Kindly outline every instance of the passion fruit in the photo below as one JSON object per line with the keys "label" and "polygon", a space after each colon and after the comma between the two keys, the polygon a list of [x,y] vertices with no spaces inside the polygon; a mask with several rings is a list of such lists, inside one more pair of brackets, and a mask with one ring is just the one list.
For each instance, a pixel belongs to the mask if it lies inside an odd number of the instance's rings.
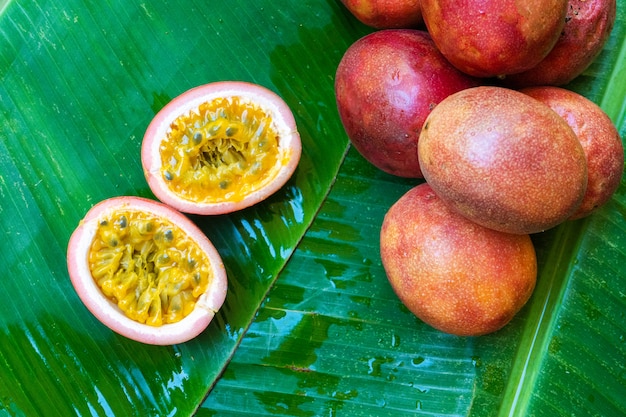
{"label": "passion fruit", "polygon": [[468,0],[461,2],[454,0],[421,0],[422,14],[426,26],[439,50],[454,66],[471,75],[479,77],[501,76],[524,71],[538,64],[550,51],[556,43],[565,24],[568,0],[531,0],[522,2],[515,0],[488,1],[480,0]]}
{"label": "passion fruit", "polygon": [[185,342],[199,335],[208,325],[225,300],[227,288],[227,277],[221,257],[215,247],[197,226],[181,213],[159,202],[138,197],[115,197],[99,203],[91,208],[70,237],[67,253],[68,272],[72,283],[79,297],[91,313],[110,329],[130,339],[149,344],[168,345]]}
{"label": "passion fruit", "polygon": [[456,211],[479,224],[504,232],[520,234],[537,233],[551,228],[568,219],[579,208],[585,194],[588,179],[585,152],[578,138],[567,122],[547,105],[519,91],[493,86],[482,86],[464,90],[448,97],[436,106],[426,120],[418,142],[418,156],[424,176],[435,192]]}
{"label": "passion fruit", "polygon": [[423,22],[421,11],[420,0],[340,0],[344,5],[358,20],[367,25],[377,29],[400,28],[412,28],[420,26]]}
{"label": "passion fruit", "polygon": [[157,114],[149,125],[143,139],[141,157],[145,176],[154,195],[164,203],[186,213],[209,215],[228,213],[254,205],[279,190],[289,179],[297,167],[301,154],[301,141],[292,112],[280,96],[265,87],[251,83],[235,81],[224,81],[203,85],[189,90],[172,100]]}
{"label": "passion fruit", "polygon": [[448,95],[478,85],[478,80],[463,74],[451,65],[437,49],[427,31],[407,29],[387,29],[374,32],[359,39],[346,50],[337,68],[335,80],[335,93],[338,111],[343,126],[351,142],[363,157],[376,167],[392,175],[409,178],[423,178],[417,155],[417,143],[424,121],[432,109]]}
{"label": "passion fruit", "polygon": [[580,141],[586,156],[588,175],[587,189],[582,202],[577,210],[570,216],[570,220],[582,218],[591,214],[607,203],[619,187],[624,169],[624,150],[621,138],[617,129],[607,114],[595,103],[583,96],[570,90],[554,86],[538,86],[519,90],[547,105],[564,119],[572,129]]}
{"label": "passion fruit", "polygon": [[535,66],[523,72],[507,76],[503,81],[509,87],[520,88],[532,86],[562,86],[570,82],[585,71],[601,52],[611,33],[616,19],[617,7],[615,0],[570,0],[564,28],[556,44],[547,56]]}
{"label": "passion fruit", "polygon": [[529,235],[507,234],[483,227],[465,218],[449,208],[427,183],[423,183],[406,192],[387,212],[382,224],[380,237],[381,259],[391,286],[405,306],[424,322],[444,332],[461,336],[475,336],[493,332],[505,326],[525,304],[534,290],[537,273],[537,264],[535,250]]}

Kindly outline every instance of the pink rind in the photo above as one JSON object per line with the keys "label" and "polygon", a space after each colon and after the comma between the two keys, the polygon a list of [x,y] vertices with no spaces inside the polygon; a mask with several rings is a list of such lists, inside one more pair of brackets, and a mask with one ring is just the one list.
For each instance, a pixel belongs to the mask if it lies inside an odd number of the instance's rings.
{"label": "pink rind", "polygon": [[[90,312],[105,325],[117,333],[130,339],[148,344],[159,345],[171,345],[185,342],[194,338],[204,331],[223,304],[227,293],[227,275],[218,251],[198,227],[181,213],[159,202],[138,197],[125,197],[109,198],[92,207],[71,236],[68,244],[67,261],[70,279],[78,296]],[[164,325],[156,327],[140,323],[129,318],[112,302],[103,294],[93,279],[88,264],[88,254],[99,220],[111,211],[125,209],[149,212],[165,218],[179,227],[200,246],[210,260],[213,271],[213,280],[196,304],[194,311],[178,323]]]}
{"label": "pink rind", "polygon": [[[160,201],[185,213],[204,215],[213,215],[226,214],[246,208],[261,202],[284,186],[294,173],[301,157],[302,145],[294,117],[288,105],[274,92],[260,85],[239,81],[222,81],[207,84],[193,88],[176,97],[157,113],[145,132],[142,144],[141,157],[145,177],[151,190]],[[280,129],[280,145],[285,155],[278,160],[287,162],[280,170],[276,178],[263,188],[246,196],[242,200],[236,201],[209,203],[200,203],[184,200],[169,189],[160,172],[161,162],[159,150],[160,138],[164,137],[172,121],[210,99],[231,96],[245,97],[257,103],[263,108],[271,113],[276,126]]]}

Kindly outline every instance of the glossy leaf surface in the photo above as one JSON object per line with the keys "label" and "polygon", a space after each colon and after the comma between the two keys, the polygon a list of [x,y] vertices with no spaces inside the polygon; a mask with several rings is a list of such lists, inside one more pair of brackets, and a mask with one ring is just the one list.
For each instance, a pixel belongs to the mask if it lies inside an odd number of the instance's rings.
{"label": "glossy leaf surface", "polygon": [[[190,414],[199,404],[226,364],[266,293],[313,218],[330,187],[348,145],[335,114],[332,85],[334,68],[356,28],[335,5],[304,2],[286,12],[275,8],[272,3],[190,2],[186,4],[64,1],[10,2],[3,7],[0,30],[2,80],[0,103],[2,114],[0,161],[2,205],[0,227],[5,237],[1,256],[6,271],[0,285],[5,299],[0,308],[0,331],[4,341],[0,350],[0,410],[21,415],[149,415]],[[167,101],[188,89],[215,80],[244,80],[264,85],[281,95],[295,114],[304,145],[303,159],[289,185],[260,205],[233,215],[210,218],[194,217],[219,250],[225,262],[230,281],[226,304],[208,330],[192,342],[169,347],[144,346],[114,334],[92,317],[78,299],[68,279],[64,254],[69,236],[89,207],[105,198],[120,195],[151,196],[141,169],[139,154],[142,136],[151,118]]]}
{"label": "glossy leaf surface", "polygon": [[[626,191],[623,183],[614,199],[593,218],[565,225],[535,237],[541,266],[538,289],[524,311],[501,332],[482,338],[455,338],[430,329],[404,310],[387,284],[378,256],[378,232],[385,210],[415,182],[387,176],[367,164],[349,145],[337,116],[332,88],[335,68],[347,46],[370,30],[357,23],[336,0],[307,0],[280,7],[271,1],[242,2],[208,1],[139,3],[44,0],[39,2],[13,0],[0,4],[0,112],[0,229],[5,237],[0,257],[6,267],[0,287],[5,297],[0,306],[0,415],[190,415],[197,409],[197,415],[486,415],[618,415],[626,413],[625,270]],[[231,281],[225,307],[206,333],[188,343],[167,347],[144,346],[112,333],[89,314],[71,288],[64,261],[68,237],[90,206],[107,197],[119,195],[151,196],[141,171],[139,152],[142,135],[152,116],[173,97],[194,86],[226,78],[256,82],[277,91],[293,109],[304,143],[303,159],[293,179],[281,192],[258,206],[233,215],[210,218],[194,217],[223,255]],[[625,136],[626,59],[624,2],[618,1],[618,21],[608,45],[596,63],[570,86],[603,106]]]}

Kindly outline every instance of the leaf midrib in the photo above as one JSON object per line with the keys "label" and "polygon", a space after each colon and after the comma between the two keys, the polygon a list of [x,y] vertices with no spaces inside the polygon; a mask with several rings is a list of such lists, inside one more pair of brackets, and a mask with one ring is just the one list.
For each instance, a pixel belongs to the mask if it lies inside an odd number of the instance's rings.
{"label": "leaf midrib", "polygon": [[537,279],[537,285],[530,303],[527,318],[513,363],[498,414],[499,417],[510,417],[527,415],[527,410],[535,387],[544,362],[563,300],[571,278],[573,265],[570,261],[578,252],[588,224],[586,220],[575,221],[560,225],[554,230],[555,236],[545,257],[551,261],[543,265]]}

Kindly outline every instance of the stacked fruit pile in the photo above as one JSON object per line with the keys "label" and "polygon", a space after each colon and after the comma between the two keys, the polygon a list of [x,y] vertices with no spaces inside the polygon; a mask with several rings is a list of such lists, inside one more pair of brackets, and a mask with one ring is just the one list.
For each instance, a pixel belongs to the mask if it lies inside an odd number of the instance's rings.
{"label": "stacked fruit pile", "polygon": [[457,335],[479,335],[495,331],[507,324],[531,296],[537,278],[537,261],[530,235],[591,214],[609,200],[620,184],[624,163],[623,142],[609,117],[592,101],[566,88],[566,84],[582,73],[600,53],[611,32],[616,14],[616,0],[545,0],[528,2],[469,0],[461,3],[449,0],[341,0],[361,22],[380,29],[358,40],[345,53],[336,72],[335,91],[340,117],[352,144],[368,161],[388,173],[402,177],[426,179],[392,205],[383,222],[380,239],[382,261],[391,284],[402,302],[420,319],[438,329]]}

